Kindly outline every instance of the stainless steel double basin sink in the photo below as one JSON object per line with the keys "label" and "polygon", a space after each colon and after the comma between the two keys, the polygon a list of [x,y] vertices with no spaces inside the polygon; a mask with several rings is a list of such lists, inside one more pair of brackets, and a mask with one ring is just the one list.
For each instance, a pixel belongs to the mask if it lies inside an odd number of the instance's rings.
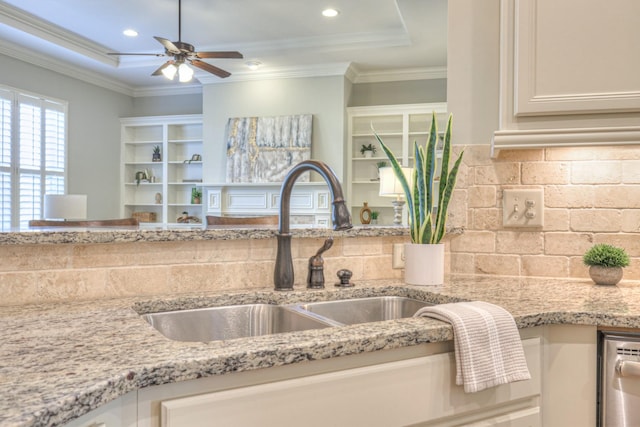
{"label": "stainless steel double basin sink", "polygon": [[164,336],[172,340],[204,342],[272,334],[380,321],[411,317],[421,308],[432,304],[410,298],[393,296],[372,297],[285,305],[265,304],[248,304],[143,314],[143,318]]}

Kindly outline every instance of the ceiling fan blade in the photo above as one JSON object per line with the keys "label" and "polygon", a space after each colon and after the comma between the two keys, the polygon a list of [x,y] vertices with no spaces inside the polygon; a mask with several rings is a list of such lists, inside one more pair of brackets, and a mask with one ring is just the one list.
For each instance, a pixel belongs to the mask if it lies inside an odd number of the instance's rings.
{"label": "ceiling fan blade", "polygon": [[195,52],[195,56],[199,58],[236,58],[240,59],[244,57],[240,52],[234,51],[219,51],[217,52]]}
{"label": "ceiling fan blade", "polygon": [[155,36],[153,37],[164,46],[167,51],[168,52],[174,54],[179,54],[181,53],[180,49],[173,44],[174,43],[169,40],[161,37]]}
{"label": "ceiling fan blade", "polygon": [[209,64],[205,62],[194,59],[190,61],[195,67],[199,68],[215,75],[222,78],[225,78],[231,75],[231,73]]}
{"label": "ceiling fan blade", "polygon": [[175,61],[174,60],[170,60],[166,62],[152,73],[152,74],[150,75],[155,76],[161,75],[163,70],[168,66],[175,63]]}
{"label": "ceiling fan blade", "polygon": [[117,55],[121,56],[128,55],[150,56],[154,56],[159,57],[165,56],[165,54],[155,53],[122,53],[112,52],[108,52],[107,55]]}

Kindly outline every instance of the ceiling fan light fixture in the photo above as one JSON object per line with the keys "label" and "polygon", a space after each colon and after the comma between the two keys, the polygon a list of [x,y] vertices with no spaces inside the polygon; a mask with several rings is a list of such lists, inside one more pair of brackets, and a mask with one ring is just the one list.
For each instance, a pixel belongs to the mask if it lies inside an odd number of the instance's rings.
{"label": "ceiling fan light fixture", "polygon": [[178,71],[179,81],[183,83],[191,81],[192,78],[194,73],[193,69],[189,67],[186,63],[182,63],[178,68]]}
{"label": "ceiling fan light fixture", "polygon": [[162,73],[167,79],[172,80],[173,80],[178,70],[176,66],[173,64],[169,64],[169,65],[162,69]]}

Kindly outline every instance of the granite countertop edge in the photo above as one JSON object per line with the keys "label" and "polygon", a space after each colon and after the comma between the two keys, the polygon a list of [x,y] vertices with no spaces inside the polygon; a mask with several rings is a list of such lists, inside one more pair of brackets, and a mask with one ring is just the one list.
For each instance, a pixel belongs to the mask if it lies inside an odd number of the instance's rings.
{"label": "granite countertop edge", "polygon": [[49,426],[62,425],[131,391],[145,387],[199,378],[368,352],[452,340],[452,330],[448,324],[429,318],[414,318],[207,343],[189,343],[169,341],[139,318],[142,313],[210,306],[262,302],[281,304],[383,295],[405,296],[435,303],[482,300],[500,305],[512,313],[519,329],[552,324],[564,324],[640,328],[640,285],[630,282],[612,287],[597,287],[587,280],[504,278],[459,275],[448,277],[445,285],[425,287],[409,286],[393,281],[362,282],[357,288],[276,292],[269,289],[146,297],[136,297],[108,300],[11,307],[0,307],[0,318],[5,326],[0,332],[0,359],[5,363],[0,368],[0,426]]}

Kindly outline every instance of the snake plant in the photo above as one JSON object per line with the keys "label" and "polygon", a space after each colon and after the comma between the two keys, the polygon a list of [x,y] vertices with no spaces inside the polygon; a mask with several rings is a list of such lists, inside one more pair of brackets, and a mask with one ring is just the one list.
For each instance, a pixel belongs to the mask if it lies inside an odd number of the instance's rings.
{"label": "snake plant", "polygon": [[374,130],[375,136],[390,162],[395,175],[402,187],[406,198],[409,215],[409,224],[412,243],[425,244],[438,244],[446,233],[447,210],[455,185],[458,172],[463,155],[462,151],[449,171],[449,162],[451,154],[451,138],[452,116],[449,116],[445,133],[440,166],[440,175],[437,190],[437,208],[434,213],[434,184],[438,161],[436,154],[438,136],[436,114],[433,112],[430,130],[426,143],[426,147],[414,142],[413,146],[414,160],[413,170],[411,178],[412,182],[408,182],[397,159],[393,153]]}

